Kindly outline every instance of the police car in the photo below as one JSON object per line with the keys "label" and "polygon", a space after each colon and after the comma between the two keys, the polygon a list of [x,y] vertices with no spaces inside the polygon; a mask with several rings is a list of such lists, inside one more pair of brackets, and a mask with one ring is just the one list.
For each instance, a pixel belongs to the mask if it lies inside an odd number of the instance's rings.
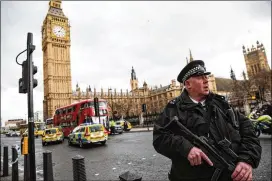
{"label": "police car", "polygon": [[71,145],[79,145],[81,148],[88,144],[99,143],[103,145],[105,145],[107,140],[108,140],[108,133],[109,133],[102,124],[95,124],[89,123],[85,123],[83,124],[78,125],[80,126],[75,127],[73,131],[68,135],[68,144]]}

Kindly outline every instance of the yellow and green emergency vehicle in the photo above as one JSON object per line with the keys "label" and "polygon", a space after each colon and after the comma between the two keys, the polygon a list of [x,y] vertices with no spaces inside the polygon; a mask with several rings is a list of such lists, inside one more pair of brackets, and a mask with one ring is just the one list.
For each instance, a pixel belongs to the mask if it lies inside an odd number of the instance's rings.
{"label": "yellow and green emergency vehicle", "polygon": [[68,136],[68,144],[71,145],[75,144],[82,148],[84,145],[96,143],[100,143],[103,145],[105,145],[107,140],[108,140],[108,132],[102,124],[83,123],[76,127],[74,129]]}
{"label": "yellow and green emergency vehicle", "polygon": [[42,145],[44,146],[48,144],[49,143],[63,143],[64,141],[64,136],[63,132],[58,128],[54,127],[53,128],[45,129],[43,134],[42,137]]}

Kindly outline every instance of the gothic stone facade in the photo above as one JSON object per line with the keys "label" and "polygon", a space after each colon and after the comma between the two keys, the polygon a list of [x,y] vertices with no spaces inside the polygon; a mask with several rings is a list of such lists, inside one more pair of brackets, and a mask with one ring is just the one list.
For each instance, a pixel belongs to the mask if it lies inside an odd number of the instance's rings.
{"label": "gothic stone facade", "polygon": [[[113,111],[116,111],[124,116],[131,116],[140,115],[142,110],[142,103],[147,105],[147,114],[153,114],[161,112],[167,103],[171,100],[180,95],[183,88],[183,86],[181,83],[177,83],[175,79],[171,80],[170,84],[165,86],[161,86],[149,87],[145,81],[143,86],[139,88],[138,80],[136,76],[136,73],[133,67],[132,67],[130,83],[131,83],[131,91],[126,90],[124,93],[122,89],[119,93],[115,88],[113,92],[113,90],[109,89],[105,91],[102,89],[98,92],[94,87],[93,92],[90,87],[86,88],[86,91],[81,90],[77,83],[76,91],[73,92],[73,101],[76,102],[87,99],[92,99],[96,97],[107,100],[109,104],[113,109]],[[217,93],[215,79],[213,74],[209,78],[209,84],[210,90]]]}
{"label": "gothic stone facade", "polygon": [[64,14],[61,7],[61,0],[53,0],[49,2],[49,9],[47,14],[45,18],[41,29],[42,35],[43,66],[44,96],[43,106],[44,114],[44,119],[52,117],[54,112],[57,107],[67,105],[72,103],[72,95],[71,72],[70,49],[70,26],[67,18]]}

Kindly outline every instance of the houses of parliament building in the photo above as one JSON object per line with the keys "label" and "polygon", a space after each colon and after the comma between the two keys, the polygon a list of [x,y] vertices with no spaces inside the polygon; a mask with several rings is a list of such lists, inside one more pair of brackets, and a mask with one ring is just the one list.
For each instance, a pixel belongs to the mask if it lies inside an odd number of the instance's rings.
{"label": "houses of parliament building", "polygon": [[[147,82],[144,82],[143,85],[139,85],[138,77],[136,75],[136,71],[132,66],[130,78],[130,82],[131,90],[120,90],[112,89],[102,90],[91,89],[91,87],[81,88],[77,83],[75,90],[72,90],[71,75],[71,69],[70,48],[71,44],[70,35],[70,26],[69,21],[63,12],[62,7],[61,0],[51,0],[49,3],[49,8],[41,29],[42,35],[43,66],[44,96],[43,105],[44,119],[52,117],[56,109],[79,101],[96,97],[107,100],[114,111],[121,105],[125,106],[127,110],[123,113],[127,116],[140,115],[142,111],[142,104],[146,104],[148,113],[159,113],[167,103],[174,98],[180,95],[184,85],[175,81],[175,79],[169,80],[169,84],[164,86],[152,87],[148,86]],[[264,68],[270,70],[263,45],[258,42],[256,48],[247,49],[243,46],[243,51],[248,75],[252,75]],[[211,91],[226,96],[231,92],[231,79],[218,78],[213,75],[210,75],[209,80],[209,87]],[[193,61],[193,57],[190,50],[190,58],[186,61]]]}

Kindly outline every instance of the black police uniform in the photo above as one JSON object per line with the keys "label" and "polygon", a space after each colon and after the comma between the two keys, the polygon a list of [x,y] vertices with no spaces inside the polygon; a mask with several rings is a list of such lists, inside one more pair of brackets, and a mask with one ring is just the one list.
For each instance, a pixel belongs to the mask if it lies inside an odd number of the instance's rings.
{"label": "black police uniform", "polygon": [[[236,111],[236,120],[231,120],[229,115],[225,113],[230,109],[229,104],[225,101],[224,97],[210,92],[205,101],[205,109],[201,104],[197,104],[192,101],[188,95],[188,93],[185,89],[180,96],[169,102],[160,116],[154,123],[153,140],[153,145],[156,151],[172,160],[172,164],[169,179],[172,181],[206,181],[210,180],[216,168],[208,165],[204,160],[201,165],[195,166],[191,166],[187,158],[189,152],[194,145],[181,136],[175,135],[169,130],[164,129],[164,126],[169,123],[174,116],[178,116],[180,122],[195,134],[199,136],[205,136],[209,139],[217,142],[225,138],[231,141],[231,147],[233,150],[239,157],[238,161],[242,161],[248,163],[254,168],[258,166],[261,156],[261,151],[262,151],[259,140],[256,136],[252,125],[248,118]],[[205,70],[203,61],[200,60],[191,62],[183,69],[178,77],[178,81],[183,82],[193,75],[206,75],[210,73]],[[231,181],[231,173],[226,170],[221,174],[220,181]],[[187,77],[183,78],[185,74]],[[191,74],[186,73],[191,72]]]}

